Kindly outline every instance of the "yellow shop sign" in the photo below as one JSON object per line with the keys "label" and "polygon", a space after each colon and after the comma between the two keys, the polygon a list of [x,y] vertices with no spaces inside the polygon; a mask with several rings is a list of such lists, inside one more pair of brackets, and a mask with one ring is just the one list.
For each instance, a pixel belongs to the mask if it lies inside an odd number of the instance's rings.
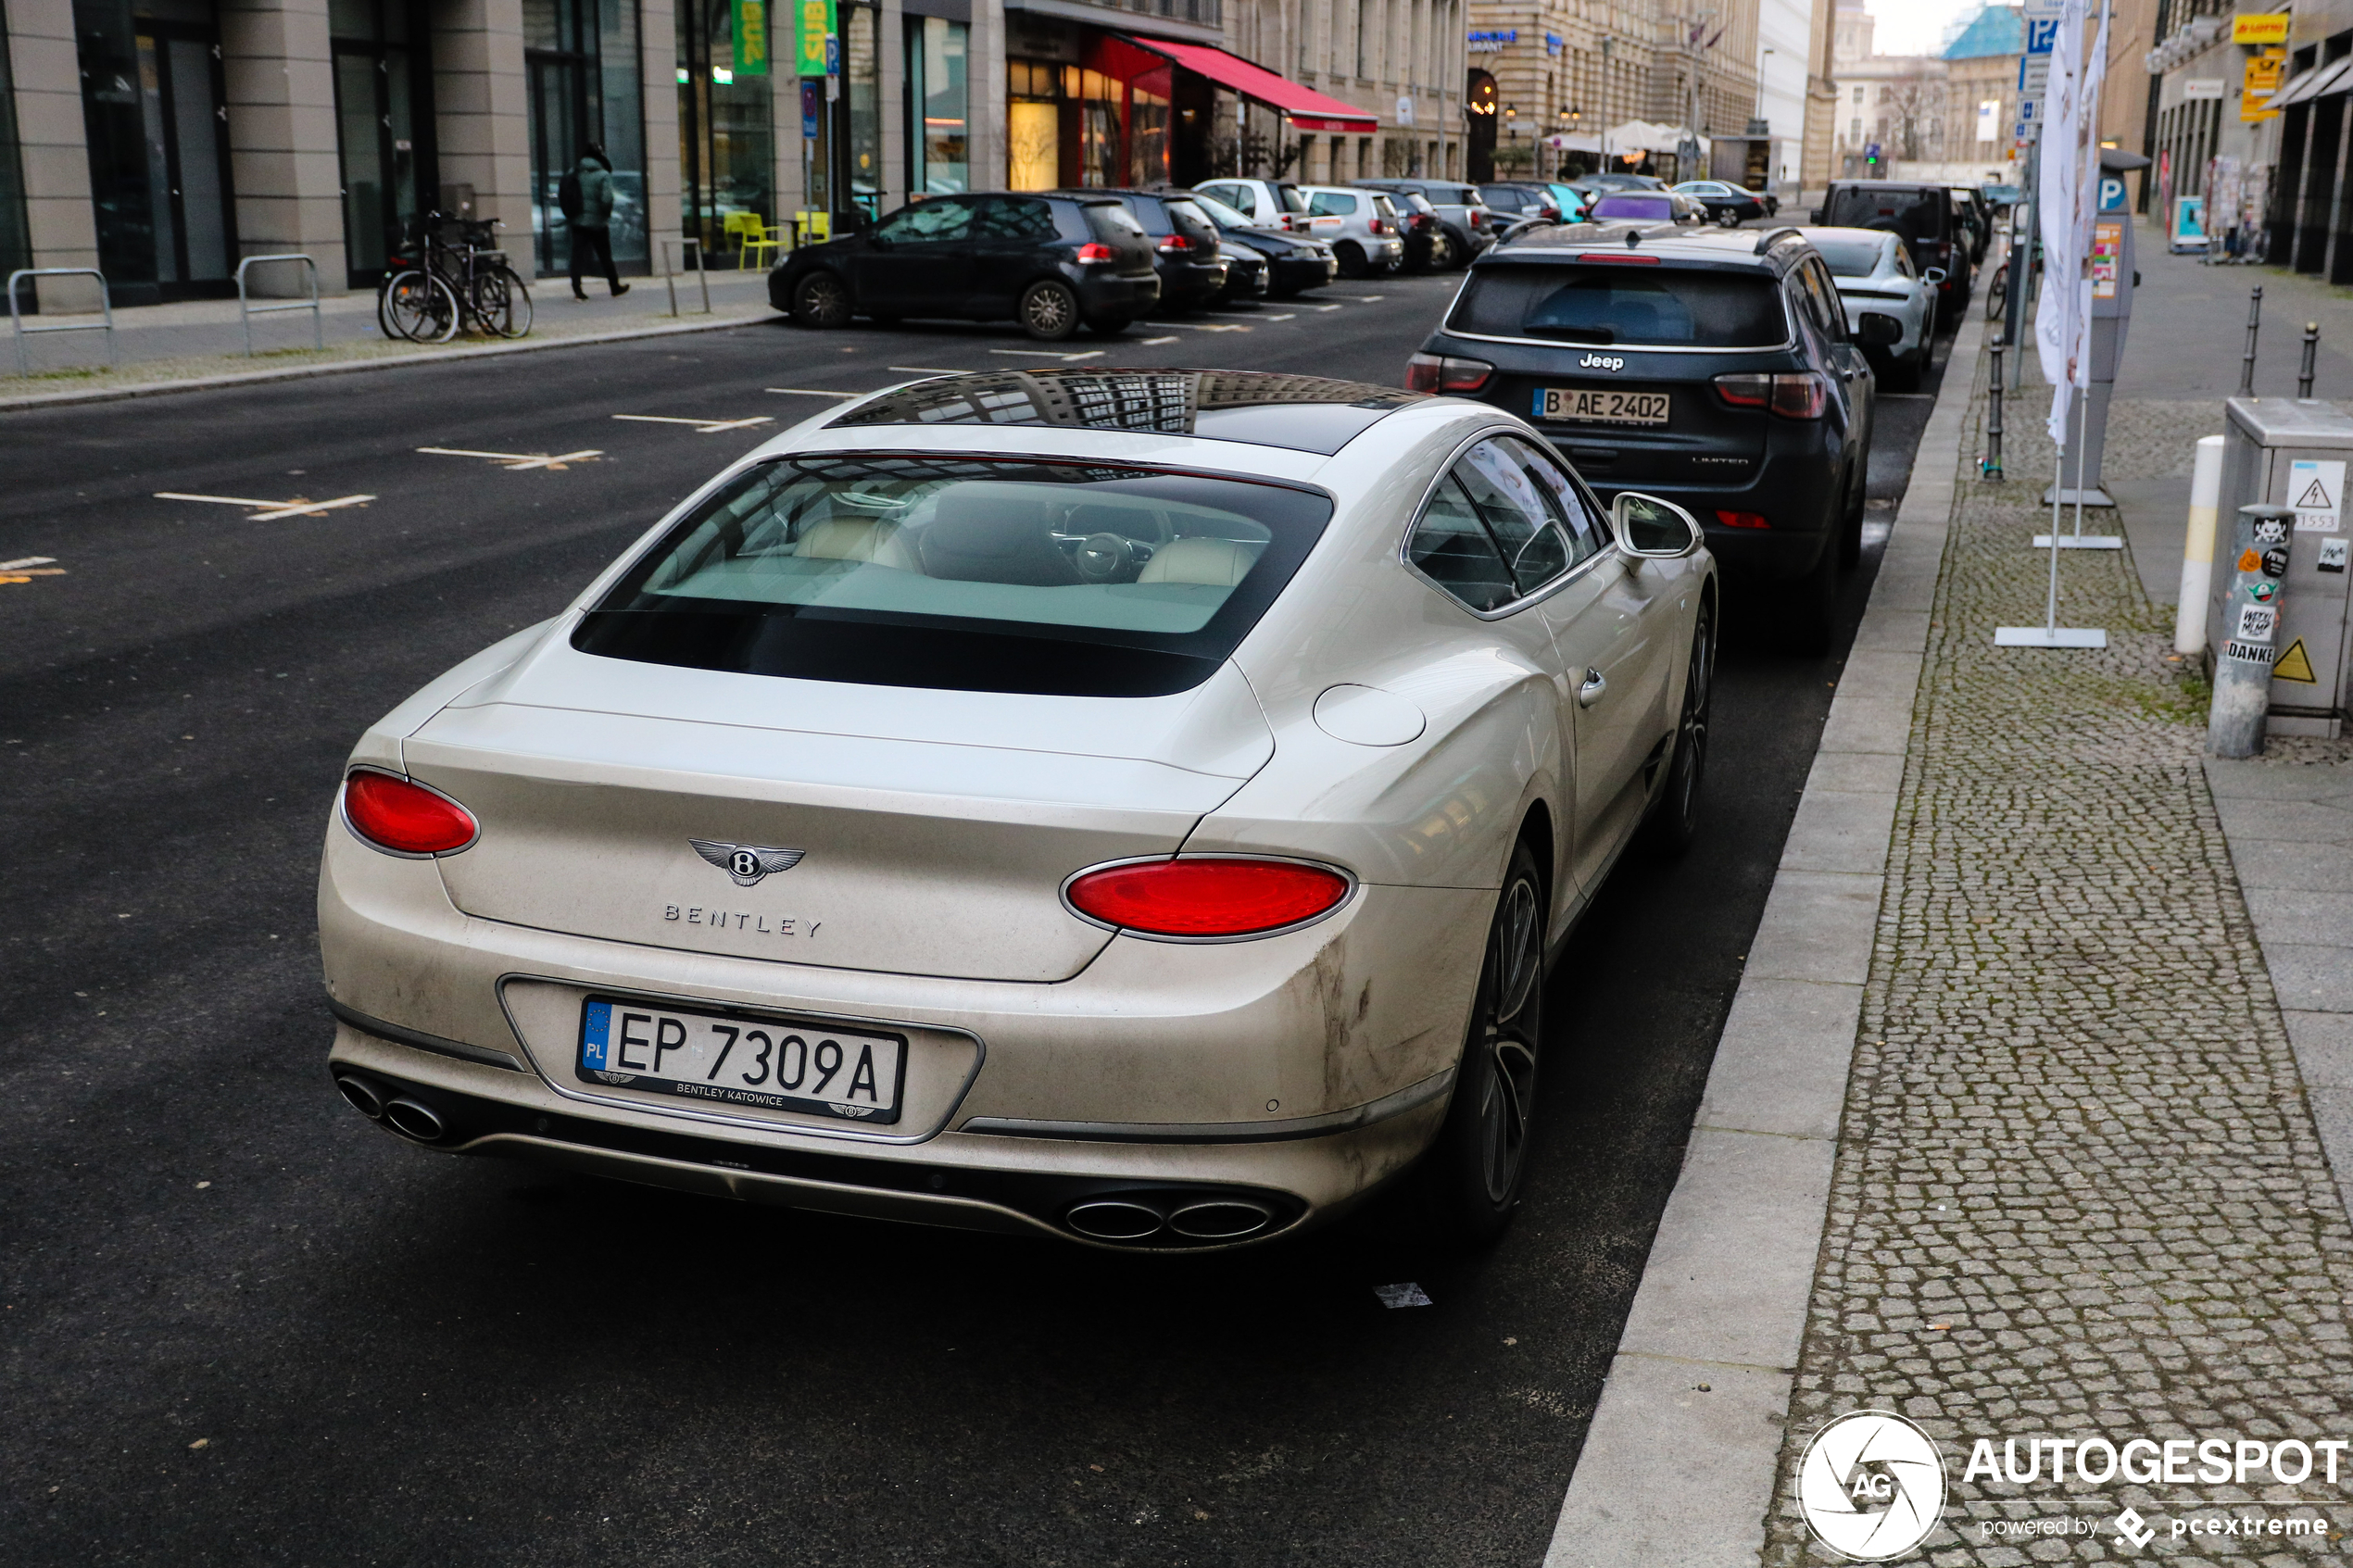
{"label": "yellow shop sign", "polygon": [[2233,18],[2232,42],[2243,45],[2284,44],[2288,41],[2291,18],[2288,12],[2240,15]]}

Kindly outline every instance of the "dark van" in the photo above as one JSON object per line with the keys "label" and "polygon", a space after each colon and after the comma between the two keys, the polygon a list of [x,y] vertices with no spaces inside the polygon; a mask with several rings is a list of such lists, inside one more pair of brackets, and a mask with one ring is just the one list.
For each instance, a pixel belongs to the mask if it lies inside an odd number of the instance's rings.
{"label": "dark van", "polygon": [[1824,204],[1811,215],[1815,225],[1891,231],[1904,238],[1916,270],[1936,266],[1945,272],[1937,301],[1939,321],[1956,323],[1972,291],[1970,243],[1944,184],[1890,181],[1843,181],[1831,183]]}

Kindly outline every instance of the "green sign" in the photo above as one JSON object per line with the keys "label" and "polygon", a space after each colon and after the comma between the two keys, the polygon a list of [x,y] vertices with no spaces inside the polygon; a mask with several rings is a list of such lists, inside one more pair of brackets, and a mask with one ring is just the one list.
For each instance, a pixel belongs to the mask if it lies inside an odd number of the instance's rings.
{"label": "green sign", "polygon": [[822,77],[830,74],[828,41],[837,31],[836,0],[790,0],[795,6],[796,73],[803,77]]}
{"label": "green sign", "polygon": [[769,30],[766,0],[733,0],[734,73],[737,77],[766,77],[769,73]]}

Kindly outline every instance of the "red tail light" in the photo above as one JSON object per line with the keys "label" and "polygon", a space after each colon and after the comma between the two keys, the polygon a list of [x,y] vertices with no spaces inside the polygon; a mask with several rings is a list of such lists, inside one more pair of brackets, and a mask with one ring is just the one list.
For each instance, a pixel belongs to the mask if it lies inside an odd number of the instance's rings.
{"label": "red tail light", "polygon": [[1119,253],[1112,246],[1100,243],[1088,243],[1079,246],[1076,253],[1076,260],[1082,265],[1115,262]]}
{"label": "red tail light", "polygon": [[1196,247],[1196,242],[1185,235],[1173,233],[1160,241],[1156,248],[1161,254],[1175,256],[1189,255]]}
{"label": "red tail light", "polygon": [[380,849],[399,855],[428,856],[449,853],[468,847],[479,834],[479,825],[470,812],[449,797],[398,775],[369,769],[354,769],[344,787],[343,809],[346,822],[358,837]]}
{"label": "red tail light", "polygon": [[1493,367],[1489,363],[1463,358],[1442,357],[1417,353],[1409,359],[1404,379],[1407,391],[1455,394],[1477,392],[1485,385],[1493,373]]}
{"label": "red tail light", "polygon": [[1378,218],[1368,219],[1368,232],[1373,235],[1378,236],[1385,234],[1389,232],[1388,227],[1383,220]]}
{"label": "red tail light", "polygon": [[1065,900],[1075,911],[1100,923],[1147,935],[1200,939],[1263,935],[1297,925],[1328,912],[1346,898],[1353,885],[1346,876],[1323,867],[1290,861],[1203,858],[1135,863],[1086,872],[1073,879],[1064,890]]}
{"label": "red tail light", "polygon": [[1768,521],[1762,514],[1747,511],[1717,509],[1714,514],[1719,523],[1726,527],[1741,529],[1765,529],[1769,527]]}
{"label": "red tail light", "polygon": [[1549,223],[1556,223],[1560,221],[1561,215],[1557,207],[1547,207],[1540,208],[1537,216],[1543,221]]}
{"label": "red tail light", "polygon": [[1780,373],[1734,373],[1717,376],[1714,383],[1719,395],[1729,406],[1765,408],[1785,417],[1809,420],[1821,418],[1828,409],[1829,392],[1827,380],[1817,372]]}

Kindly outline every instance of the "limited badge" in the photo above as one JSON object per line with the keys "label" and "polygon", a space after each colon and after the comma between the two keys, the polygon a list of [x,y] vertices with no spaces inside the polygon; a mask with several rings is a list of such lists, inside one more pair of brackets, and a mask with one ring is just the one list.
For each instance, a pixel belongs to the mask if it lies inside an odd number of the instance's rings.
{"label": "limited badge", "polygon": [[2261,568],[2263,557],[2254,549],[2248,548],[2243,552],[2236,564],[2236,569],[2241,571],[2255,571]]}
{"label": "limited badge", "polygon": [[2284,550],[2271,549],[2263,553],[2260,559],[2260,569],[2268,577],[2278,578],[2284,576],[2288,567],[2288,556]]}

